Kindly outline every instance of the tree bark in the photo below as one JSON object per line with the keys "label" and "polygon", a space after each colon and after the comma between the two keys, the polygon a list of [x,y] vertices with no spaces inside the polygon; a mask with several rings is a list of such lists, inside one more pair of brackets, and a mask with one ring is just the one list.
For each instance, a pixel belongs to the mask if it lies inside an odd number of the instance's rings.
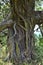
{"label": "tree bark", "polygon": [[[0,23],[0,31],[2,31],[4,29],[8,28],[8,48],[10,52],[10,55],[11,55],[11,59],[13,59],[13,63],[15,63],[15,65],[16,65],[16,62],[19,65],[19,62],[21,60],[21,62],[24,61],[24,59],[26,59],[26,61],[28,61],[28,62],[33,59],[33,55],[34,53],[33,53],[33,49],[34,49],[34,39],[33,39],[33,35],[34,35],[34,27],[36,24],[40,24],[43,23],[43,15],[42,14],[43,14],[43,12],[36,12],[34,10],[35,1],[34,0],[32,1],[32,0],[10,0],[10,5],[11,5],[11,19],[9,20],[9,19],[7,21],[4,21]],[[18,44],[18,47],[20,51],[20,56],[18,56],[16,51],[16,46]],[[15,29],[16,29],[17,32],[17,35],[16,36],[14,34],[15,34]],[[18,24],[16,25],[16,28],[14,28],[14,25],[15,23]],[[16,39],[16,42],[15,42]],[[19,54],[19,51],[18,54]],[[17,43],[16,42],[17,42]],[[23,64],[23,63],[22,64]]]}

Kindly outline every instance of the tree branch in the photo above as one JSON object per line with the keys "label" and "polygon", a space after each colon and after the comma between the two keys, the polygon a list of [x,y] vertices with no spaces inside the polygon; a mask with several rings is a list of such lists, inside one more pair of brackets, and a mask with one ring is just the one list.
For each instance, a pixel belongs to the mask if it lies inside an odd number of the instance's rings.
{"label": "tree branch", "polygon": [[13,21],[11,20],[6,21],[8,20],[6,20],[1,22],[0,23],[0,31],[1,31],[9,27],[13,24]]}

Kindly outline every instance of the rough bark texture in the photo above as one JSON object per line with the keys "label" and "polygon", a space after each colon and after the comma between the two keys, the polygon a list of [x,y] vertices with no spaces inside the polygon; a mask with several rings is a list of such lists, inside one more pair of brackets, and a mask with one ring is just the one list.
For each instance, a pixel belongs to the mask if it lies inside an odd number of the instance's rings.
{"label": "rough bark texture", "polygon": [[[1,23],[0,23],[0,31],[2,31],[4,29],[8,28],[8,47],[10,49],[9,51],[10,51],[11,59],[13,59],[13,61],[15,64],[17,63],[19,65],[21,61],[22,62],[22,61],[27,61],[30,62],[33,59],[33,55],[34,53],[33,53],[33,49],[34,49],[34,38],[33,38],[33,34],[34,34],[34,27],[36,24],[42,24],[43,23],[43,12],[36,12],[34,11],[34,7],[35,5],[34,4],[35,4],[35,1],[34,0],[10,0],[10,5],[11,5],[11,13],[10,16],[8,15],[9,17],[8,18],[11,16],[10,20],[9,19],[8,20],[6,20]],[[18,47],[20,51],[18,51],[18,54],[17,53],[16,49],[18,49],[16,48],[16,45],[18,45]],[[16,23],[16,27],[14,27],[15,22]],[[9,20],[9,21],[8,20]],[[16,34],[15,34],[16,33]],[[19,53],[20,53],[20,54]],[[19,55],[18,55],[19,54]]]}

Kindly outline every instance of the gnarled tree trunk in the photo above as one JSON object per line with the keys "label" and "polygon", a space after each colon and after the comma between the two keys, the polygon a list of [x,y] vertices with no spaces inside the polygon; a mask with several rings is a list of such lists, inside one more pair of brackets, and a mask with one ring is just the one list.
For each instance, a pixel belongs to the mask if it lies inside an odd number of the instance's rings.
{"label": "gnarled tree trunk", "polygon": [[[36,24],[40,24],[43,23],[43,17],[41,12],[36,12],[34,11],[35,1],[33,0],[34,1],[30,0],[10,0],[11,9],[11,13],[10,16],[11,16],[10,20],[8,19],[10,21],[6,21],[8,20],[2,22],[1,24],[0,22],[0,31],[1,31],[6,28],[8,28],[8,49],[11,49],[9,51],[11,59],[15,65],[18,64],[19,65],[20,63],[24,64],[22,63],[27,61],[28,62],[29,62],[33,59],[35,58],[33,58],[34,54],[34,27]],[[19,50],[17,53],[17,47],[16,47],[18,45]],[[16,26],[15,24],[16,22]],[[40,22],[40,20],[41,20],[41,21]]]}

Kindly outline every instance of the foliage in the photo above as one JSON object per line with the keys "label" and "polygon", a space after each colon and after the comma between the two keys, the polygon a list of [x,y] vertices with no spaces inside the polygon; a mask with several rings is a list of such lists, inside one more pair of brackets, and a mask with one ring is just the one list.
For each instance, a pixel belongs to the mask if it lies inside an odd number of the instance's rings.
{"label": "foliage", "polygon": [[43,11],[43,1],[39,0],[40,1],[35,1],[35,11]]}
{"label": "foliage", "polygon": [[35,48],[35,52],[37,57],[36,58],[37,62],[38,62],[42,63],[42,65],[43,65],[43,42],[43,37],[39,35],[39,37],[36,35],[35,39],[36,38]]}
{"label": "foliage", "polygon": [[9,13],[10,9],[9,7],[10,7],[9,1],[5,2],[7,1],[1,0],[0,3],[0,20],[1,22],[3,18],[4,19],[7,15]]}

